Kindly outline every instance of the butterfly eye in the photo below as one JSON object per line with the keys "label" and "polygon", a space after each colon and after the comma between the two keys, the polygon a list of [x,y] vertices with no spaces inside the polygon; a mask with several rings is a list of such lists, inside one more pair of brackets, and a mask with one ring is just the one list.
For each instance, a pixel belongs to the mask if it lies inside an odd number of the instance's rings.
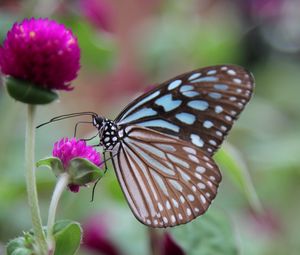
{"label": "butterfly eye", "polygon": [[104,122],[105,122],[103,118],[99,116],[95,116],[93,119],[93,125],[97,127],[98,129],[103,126]]}

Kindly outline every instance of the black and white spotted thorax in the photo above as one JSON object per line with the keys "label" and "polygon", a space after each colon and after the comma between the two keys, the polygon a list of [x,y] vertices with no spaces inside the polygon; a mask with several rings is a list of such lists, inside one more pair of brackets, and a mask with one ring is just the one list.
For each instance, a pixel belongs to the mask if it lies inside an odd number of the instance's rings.
{"label": "black and white spotted thorax", "polygon": [[99,131],[100,145],[106,150],[113,150],[116,144],[120,142],[124,137],[124,133],[123,129],[120,129],[116,123],[111,120],[97,116],[93,118],[93,124]]}

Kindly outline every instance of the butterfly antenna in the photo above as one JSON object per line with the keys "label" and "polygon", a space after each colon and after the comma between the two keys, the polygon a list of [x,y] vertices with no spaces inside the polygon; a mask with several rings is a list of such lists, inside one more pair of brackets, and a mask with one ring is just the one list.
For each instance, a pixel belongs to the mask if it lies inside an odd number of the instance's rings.
{"label": "butterfly antenna", "polygon": [[97,115],[98,117],[97,113],[91,112],[78,112],[76,113],[67,114],[63,115],[57,116],[51,119],[47,122],[41,124],[36,127],[37,128],[39,128],[48,124],[58,121],[66,119],[75,117],[87,115],[94,116],[96,117]]}

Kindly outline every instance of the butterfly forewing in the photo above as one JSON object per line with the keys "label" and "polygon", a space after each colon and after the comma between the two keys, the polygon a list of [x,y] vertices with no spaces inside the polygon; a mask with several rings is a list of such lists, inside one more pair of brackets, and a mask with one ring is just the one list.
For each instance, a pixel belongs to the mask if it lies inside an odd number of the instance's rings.
{"label": "butterfly forewing", "polygon": [[231,128],[233,123],[249,100],[253,92],[254,82],[252,75],[242,67],[231,65],[222,65],[203,68],[178,76],[160,85],[156,88],[138,98],[126,107],[115,121],[119,126],[138,125],[150,128],[163,133],[171,135],[192,143],[208,155],[212,155],[220,145],[228,132]]}
{"label": "butterfly forewing", "polygon": [[132,125],[124,128],[125,137],[114,149],[111,155],[118,154],[112,159],[119,182],[130,206],[135,216],[143,223],[149,226],[156,227],[168,227],[186,223],[197,217],[205,212],[216,195],[221,176],[218,168],[214,161],[209,157],[200,149],[191,143],[167,134],[163,134],[152,129]]}

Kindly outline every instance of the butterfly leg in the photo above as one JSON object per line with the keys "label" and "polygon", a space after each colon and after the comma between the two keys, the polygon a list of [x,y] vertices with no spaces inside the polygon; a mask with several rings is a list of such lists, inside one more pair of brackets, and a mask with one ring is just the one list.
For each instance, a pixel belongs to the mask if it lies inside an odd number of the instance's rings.
{"label": "butterfly leg", "polygon": [[[93,202],[94,199],[95,189],[98,183],[102,177],[99,177],[95,183],[94,183],[92,191],[92,197],[90,202]],[[105,168],[104,174],[106,173],[107,169],[107,165],[105,157],[105,152],[103,152],[103,157],[104,161],[101,162],[100,167],[104,162]],[[100,146],[98,145],[94,145],[94,147],[96,146]]]}
{"label": "butterfly leg", "polygon": [[[103,154],[103,156],[105,168],[104,175],[107,171],[108,167],[107,166],[107,161],[106,156],[105,152],[106,154],[105,150],[102,154]],[[109,157],[108,161],[110,159]]]}
{"label": "butterfly leg", "polygon": [[[97,134],[89,138],[85,139],[79,139],[85,141],[89,141],[93,139],[98,136],[99,133],[97,133]],[[93,145],[93,147],[95,147],[98,146],[97,147],[101,145],[98,144],[96,145]]]}
{"label": "butterfly leg", "polygon": [[79,124],[90,124],[93,122],[89,121],[90,122],[86,121],[80,121],[76,123],[75,126],[74,133],[74,137],[76,137],[77,131]]}
{"label": "butterfly leg", "polygon": [[[111,158],[106,159],[106,155],[104,150],[102,154],[103,155],[103,159],[105,159],[101,162],[100,166],[104,163],[105,168],[104,173],[104,174],[106,173],[108,169],[107,164],[107,160],[110,160]],[[95,183],[94,182],[92,193],[92,197],[90,202],[93,202],[94,199],[95,189],[98,183],[102,177],[100,177],[100,179],[99,177]],[[96,146],[100,146],[98,145],[93,145]]]}

